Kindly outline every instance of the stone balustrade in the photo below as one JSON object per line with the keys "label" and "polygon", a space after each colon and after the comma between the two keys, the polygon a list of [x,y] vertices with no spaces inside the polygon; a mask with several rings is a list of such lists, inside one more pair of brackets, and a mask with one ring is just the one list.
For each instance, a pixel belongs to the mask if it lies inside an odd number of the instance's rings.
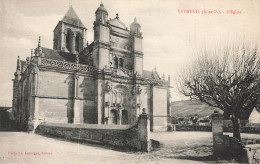
{"label": "stone balustrade", "polygon": [[76,64],[76,63],[61,61],[49,59],[43,58],[42,57],[40,65],[45,66],[51,67],[64,69],[69,70],[78,70],[80,72],[86,72],[93,73],[95,71],[95,67],[90,66],[81,64]]}

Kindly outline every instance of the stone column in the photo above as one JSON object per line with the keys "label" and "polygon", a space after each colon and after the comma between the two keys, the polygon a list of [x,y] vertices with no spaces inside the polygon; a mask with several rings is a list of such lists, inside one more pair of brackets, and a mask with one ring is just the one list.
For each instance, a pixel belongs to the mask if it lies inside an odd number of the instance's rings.
{"label": "stone column", "polygon": [[66,49],[66,32],[64,32],[62,33],[61,46],[61,50],[65,51]]}
{"label": "stone column", "polygon": [[218,156],[219,155],[223,154],[224,150],[225,152],[225,147],[223,133],[223,115],[219,113],[219,112],[215,110],[213,115],[212,116],[212,125],[213,141],[213,154]]}
{"label": "stone column", "polygon": [[96,99],[97,115],[97,124],[102,124],[103,122],[103,110],[104,108],[103,109],[104,98],[103,100],[104,94],[103,89],[102,84],[103,86],[103,80],[101,79],[97,79],[96,82],[97,92]]}
{"label": "stone column", "polygon": [[139,149],[142,151],[150,152],[151,150],[150,132],[150,122],[148,114],[147,115],[146,111],[144,107],[143,112],[139,117],[138,120],[138,131],[139,145]]}

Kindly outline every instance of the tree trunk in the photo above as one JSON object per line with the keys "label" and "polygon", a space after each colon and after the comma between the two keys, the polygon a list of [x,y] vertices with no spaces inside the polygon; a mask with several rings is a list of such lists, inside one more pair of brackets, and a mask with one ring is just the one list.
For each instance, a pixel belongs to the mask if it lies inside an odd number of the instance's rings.
{"label": "tree trunk", "polygon": [[237,116],[233,115],[232,119],[233,127],[233,137],[239,139],[237,140],[241,141],[240,131],[240,127],[239,118]]}

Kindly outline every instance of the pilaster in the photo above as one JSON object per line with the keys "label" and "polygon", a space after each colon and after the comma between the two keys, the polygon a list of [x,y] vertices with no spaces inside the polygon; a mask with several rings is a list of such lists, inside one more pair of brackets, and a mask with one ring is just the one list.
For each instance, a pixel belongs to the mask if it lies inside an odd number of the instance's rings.
{"label": "pilaster", "polygon": [[74,113],[74,124],[82,124],[83,122],[83,110],[81,108],[82,104],[81,100],[77,99],[74,99],[74,105],[73,103]]}
{"label": "pilaster", "polygon": [[73,101],[74,99],[73,103],[74,117],[74,124],[82,124],[84,120],[83,119],[83,109],[80,107],[82,107],[82,103],[80,99],[79,101],[78,94],[78,81],[79,77],[77,72],[75,72],[74,75],[74,94]]}
{"label": "pilaster", "polygon": [[110,116],[110,104],[114,103],[109,101],[111,100],[110,99],[112,95],[111,91],[112,91],[111,75],[109,71],[107,75],[106,74],[105,69],[104,72],[105,86],[104,99],[104,120],[105,118],[104,122],[105,124],[109,124],[110,122],[109,118]]}

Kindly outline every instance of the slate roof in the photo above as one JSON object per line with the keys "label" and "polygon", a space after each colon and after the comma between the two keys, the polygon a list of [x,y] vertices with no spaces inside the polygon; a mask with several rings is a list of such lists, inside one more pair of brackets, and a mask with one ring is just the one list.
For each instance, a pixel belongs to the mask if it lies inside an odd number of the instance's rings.
{"label": "slate roof", "polygon": [[[152,75],[151,77],[152,74],[152,71],[143,70],[143,77],[146,78],[152,79]],[[154,79],[157,80],[161,80],[161,79],[157,72],[153,72],[154,76]]]}
{"label": "slate roof", "polygon": [[61,21],[69,24],[74,25],[78,27],[85,28],[86,30],[86,28],[79,18],[76,13],[72,7],[73,6],[71,6]]}
{"label": "slate roof", "polygon": [[[71,62],[75,62],[76,58],[76,55],[74,54],[62,51],[50,49],[43,47],[42,46],[42,50],[44,54],[45,58],[46,58],[54,60],[64,61]],[[79,63],[82,64],[86,64],[86,58],[83,54],[79,54]]]}

